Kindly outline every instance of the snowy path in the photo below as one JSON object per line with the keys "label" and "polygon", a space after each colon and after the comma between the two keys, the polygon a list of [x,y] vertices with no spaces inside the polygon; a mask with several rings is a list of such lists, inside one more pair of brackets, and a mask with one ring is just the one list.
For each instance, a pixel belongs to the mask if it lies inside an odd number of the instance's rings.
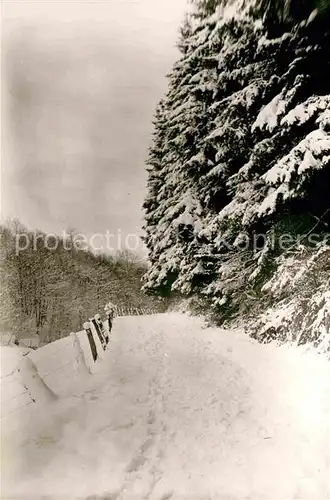
{"label": "snowy path", "polygon": [[4,464],[2,498],[72,500],[76,498],[114,500],[192,500],[196,499],[257,500],[330,499],[330,404],[328,398],[330,387],[330,364],[313,354],[301,352],[292,348],[256,345],[242,334],[202,328],[202,322],[177,314],[117,319],[113,343],[97,374],[89,381],[80,394],[61,402],[56,414],[49,416],[49,423],[35,438],[19,448],[14,467]]}

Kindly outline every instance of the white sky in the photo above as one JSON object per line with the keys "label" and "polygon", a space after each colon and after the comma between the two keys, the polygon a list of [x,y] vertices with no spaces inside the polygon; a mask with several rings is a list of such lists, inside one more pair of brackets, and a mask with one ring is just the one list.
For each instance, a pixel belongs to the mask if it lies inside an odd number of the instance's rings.
{"label": "white sky", "polygon": [[166,90],[166,75],[179,55],[175,46],[181,21],[187,8],[187,0],[135,0],[69,1],[51,0],[22,1],[5,0],[2,5],[3,97],[4,132],[2,162],[2,212],[4,216],[17,217],[32,229],[36,227],[49,232],[61,232],[71,226],[87,235],[108,230],[115,234],[141,233],[141,206],[145,192],[146,174],[143,165],[151,139],[153,114],[156,105]]}

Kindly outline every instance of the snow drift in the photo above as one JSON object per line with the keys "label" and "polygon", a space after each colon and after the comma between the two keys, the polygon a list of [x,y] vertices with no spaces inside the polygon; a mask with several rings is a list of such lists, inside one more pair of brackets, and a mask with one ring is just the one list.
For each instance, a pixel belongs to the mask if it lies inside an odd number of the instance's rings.
{"label": "snow drift", "polygon": [[[330,498],[329,466],[330,462],[330,404],[328,396],[330,389],[330,365],[326,359],[314,351],[272,344],[262,346],[239,331],[227,331],[206,327],[204,321],[181,314],[155,315],[154,317],[118,318],[112,343],[96,373],[69,397],[61,398],[54,403],[42,403],[43,412],[49,416],[27,444],[11,447],[11,455],[18,457],[14,465],[5,463],[3,469],[3,492],[5,496],[39,499],[74,499],[163,500],[171,498],[177,500],[262,500],[285,499],[313,500]],[[52,415],[51,408],[57,405],[57,413]]]}

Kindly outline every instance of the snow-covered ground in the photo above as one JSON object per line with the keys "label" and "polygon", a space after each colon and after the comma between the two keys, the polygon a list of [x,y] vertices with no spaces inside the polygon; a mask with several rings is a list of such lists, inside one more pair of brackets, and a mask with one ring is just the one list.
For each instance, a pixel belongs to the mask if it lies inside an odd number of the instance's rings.
{"label": "snow-covered ground", "polygon": [[0,359],[1,377],[7,376],[16,369],[21,361],[22,357],[32,351],[31,349],[23,347],[11,346],[0,346]]}
{"label": "snow-covered ground", "polygon": [[[7,442],[2,459],[2,498],[29,500],[47,499],[70,500],[79,499],[130,500],[205,500],[262,500],[330,500],[330,363],[314,352],[294,348],[258,345],[242,333],[206,328],[200,320],[179,313],[144,317],[118,318],[114,327],[112,344],[93,376],[84,379],[80,391],[71,396],[54,402],[40,404],[40,417],[28,440],[14,443]],[[7,460],[8,449],[15,460]]]}

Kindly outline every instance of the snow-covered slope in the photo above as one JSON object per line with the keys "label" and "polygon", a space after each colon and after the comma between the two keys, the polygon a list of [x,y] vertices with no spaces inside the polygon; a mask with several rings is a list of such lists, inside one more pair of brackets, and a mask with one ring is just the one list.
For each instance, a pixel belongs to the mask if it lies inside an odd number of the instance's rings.
{"label": "snow-covered slope", "polygon": [[[14,438],[20,443],[24,442],[42,425],[49,409],[43,410],[42,405],[55,402],[58,398],[69,397],[85,384],[89,376],[98,370],[98,365],[102,360],[104,351],[95,331],[93,335],[98,355],[97,364],[93,359],[85,330],[56,341],[34,351],[30,349],[13,346],[0,346],[1,364],[1,378],[0,382],[1,404],[0,420],[1,426],[1,433],[6,436],[5,442]],[[55,408],[53,404],[50,411],[61,411],[61,406],[59,402]]]}
{"label": "snow-covered slope", "polygon": [[9,376],[19,365],[23,356],[28,354],[31,350],[29,348],[12,346],[8,346],[0,345],[0,357],[1,365],[0,363],[1,373],[1,377]]}
{"label": "snow-covered slope", "polygon": [[3,461],[2,498],[47,499],[71,500],[75,499],[162,500],[214,499],[229,500],[290,500],[297,499],[324,500],[330,498],[329,468],[330,464],[330,364],[314,352],[287,346],[259,345],[242,333],[206,328],[202,321],[182,314],[170,314],[147,317],[117,318],[113,341],[94,377],[85,379],[79,391],[69,398],[43,405],[44,426],[38,428],[28,444],[9,449],[17,458],[16,463]]}

